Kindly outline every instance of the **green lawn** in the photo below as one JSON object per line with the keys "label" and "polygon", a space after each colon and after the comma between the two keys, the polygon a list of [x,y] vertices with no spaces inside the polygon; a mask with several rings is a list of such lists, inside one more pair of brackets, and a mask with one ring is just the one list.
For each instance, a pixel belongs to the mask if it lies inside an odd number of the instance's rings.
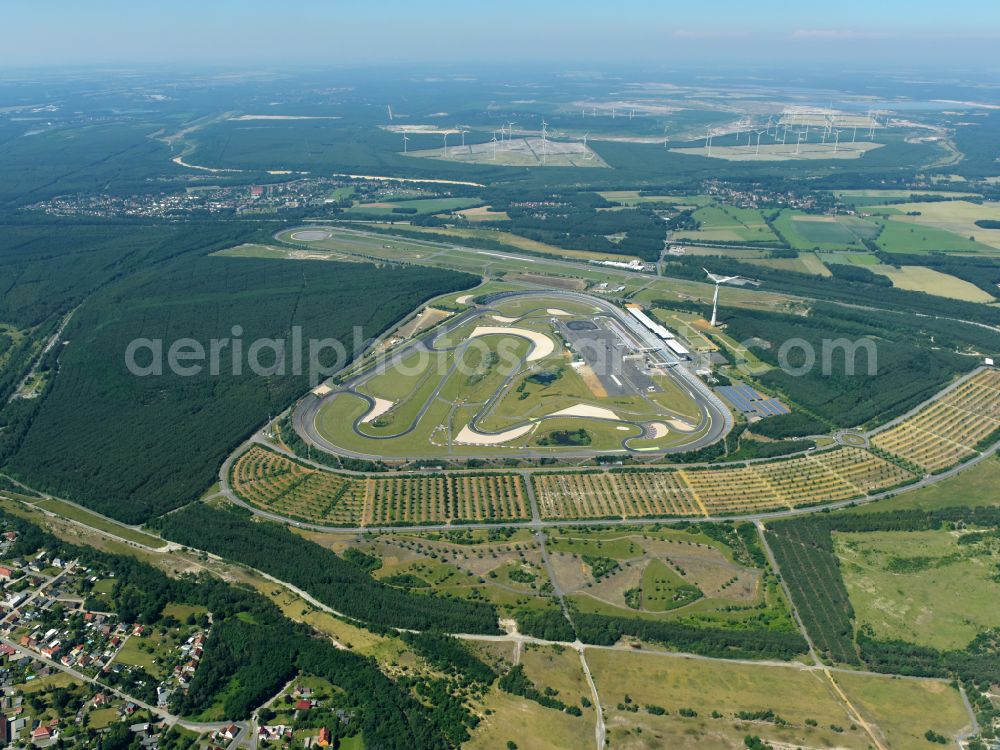
{"label": "green lawn", "polygon": [[68,503],[52,498],[46,498],[33,503],[38,507],[68,519],[84,524],[93,528],[145,546],[158,549],[166,546],[166,542],[162,539],[118,523],[108,518]]}
{"label": "green lawn", "polygon": [[892,253],[918,254],[938,252],[997,254],[997,249],[943,229],[890,219],[882,219],[883,229],[876,242],[882,250]]}
{"label": "green lawn", "polygon": [[972,544],[958,544],[959,534],[946,530],[919,532],[836,533],[834,538],[841,569],[859,626],[870,626],[878,638],[899,639],[941,649],[962,648],[979,633],[1000,623],[1000,580],[996,579],[1000,564],[1000,539],[994,537]]}

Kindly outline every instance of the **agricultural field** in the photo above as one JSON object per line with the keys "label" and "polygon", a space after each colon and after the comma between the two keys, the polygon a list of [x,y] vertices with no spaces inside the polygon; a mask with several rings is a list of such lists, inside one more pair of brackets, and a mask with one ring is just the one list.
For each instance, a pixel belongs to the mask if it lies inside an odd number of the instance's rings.
{"label": "agricultural field", "polygon": [[1000,203],[989,201],[978,203],[962,200],[909,203],[895,203],[879,208],[899,212],[892,215],[892,221],[942,230],[953,234],[961,238],[968,238],[978,244],[1000,249],[1000,230],[982,228],[974,222],[982,220],[1000,221]]}
{"label": "agricultural field", "polygon": [[1000,371],[986,368],[898,424],[876,434],[873,439],[874,445],[930,473],[942,471],[975,455],[981,446],[981,442],[995,436],[1000,427]]}
{"label": "agricultural field", "polygon": [[888,277],[896,288],[927,293],[958,300],[983,303],[995,302],[995,297],[970,282],[939,271],[921,266],[906,266],[896,267],[879,264],[866,267],[873,272]]}
{"label": "agricultural field", "polygon": [[519,476],[500,474],[425,475],[365,478],[356,478],[306,466],[278,453],[254,446],[235,462],[231,473],[232,490],[241,498],[253,506],[293,518],[335,526],[414,525],[462,520],[494,521],[525,520],[528,516],[523,482]]}
{"label": "agricultural field", "polygon": [[964,648],[977,634],[994,626],[1000,617],[1000,581],[996,573],[1000,567],[1000,537],[993,533],[980,534],[973,530],[962,532],[940,530],[854,533],[838,532],[834,534],[835,550],[859,627],[869,626],[877,637],[886,640],[899,639],[944,650]]}
{"label": "agricultural field", "polygon": [[885,252],[915,255],[937,252],[967,254],[993,255],[997,253],[997,248],[970,238],[969,234],[963,236],[937,226],[927,225],[905,220],[913,217],[891,215],[878,221],[882,229],[875,241],[879,248]]}
{"label": "agricultural field", "polygon": [[[801,668],[725,663],[663,655],[655,656],[619,651],[586,649],[587,659],[607,713],[608,735],[613,746],[633,750],[661,748],[741,747],[744,736],[755,735],[780,747],[832,747],[866,750],[873,745],[872,738],[856,720],[855,710],[860,710],[887,748],[935,747],[921,736],[928,727],[948,736],[955,736],[967,726],[968,718],[958,693],[942,681],[898,681],[888,677],[857,675],[833,676],[851,704],[847,704],[822,671]],[[907,720],[902,720],[897,709],[906,704]]]}
{"label": "agricultural field", "polygon": [[879,224],[851,216],[836,216],[816,215],[787,210],[781,212],[774,222],[775,229],[780,233],[793,249],[804,251],[815,250],[821,252],[850,250],[865,252],[865,247],[861,240],[875,238],[879,233]]}
{"label": "agricultural field", "polygon": [[779,241],[765,221],[759,210],[738,208],[724,205],[716,205],[697,209],[692,215],[700,224],[700,229],[693,231],[676,232],[670,237],[674,241],[711,241],[740,242],[777,244]]}
{"label": "agricultural field", "polygon": [[595,518],[657,516],[724,515],[768,511],[854,498],[903,484],[915,478],[910,472],[865,450],[847,447],[795,458],[740,466],[666,471],[645,470],[578,474],[536,474],[532,476],[541,514],[547,518]]}

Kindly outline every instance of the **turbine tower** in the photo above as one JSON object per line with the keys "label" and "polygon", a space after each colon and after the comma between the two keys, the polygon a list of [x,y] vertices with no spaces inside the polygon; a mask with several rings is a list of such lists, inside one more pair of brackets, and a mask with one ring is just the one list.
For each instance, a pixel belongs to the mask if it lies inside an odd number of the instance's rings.
{"label": "turbine tower", "polygon": [[717,308],[720,284],[731,282],[739,278],[739,276],[731,276],[727,277],[715,275],[703,268],[708,277],[715,285],[713,300],[712,314],[710,324],[714,328],[717,324]]}
{"label": "turbine tower", "polygon": [[405,132],[403,134],[404,154],[407,153],[408,148],[407,147],[407,143],[408,145],[409,138]]}

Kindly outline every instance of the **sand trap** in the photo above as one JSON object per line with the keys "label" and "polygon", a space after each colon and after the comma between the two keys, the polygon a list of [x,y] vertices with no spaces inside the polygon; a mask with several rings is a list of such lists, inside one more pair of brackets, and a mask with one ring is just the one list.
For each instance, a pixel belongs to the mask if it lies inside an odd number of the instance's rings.
{"label": "sand trap", "polygon": [[369,423],[388,411],[394,405],[393,401],[388,400],[376,397],[372,397],[375,403],[373,407],[360,421],[362,423]]}
{"label": "sand trap", "polygon": [[661,422],[655,422],[648,425],[649,428],[652,432],[651,439],[658,439],[666,436],[669,432],[667,425]]}
{"label": "sand trap", "polygon": [[627,426],[621,425],[623,426],[618,426],[617,425],[616,430],[621,431],[629,431],[630,428]]}
{"label": "sand trap", "polygon": [[590,417],[614,420],[620,420],[617,414],[610,409],[584,404],[578,404],[552,413],[547,416],[565,416]]}
{"label": "sand trap", "polygon": [[323,383],[312,389],[312,393],[318,396],[322,397],[332,392],[333,388],[329,385],[325,383]]}
{"label": "sand trap", "polygon": [[570,313],[560,309],[556,308],[549,308],[545,311],[550,315],[557,316],[570,316]]}
{"label": "sand trap", "polygon": [[697,428],[679,419],[670,419],[666,421],[670,426],[676,430],[683,432],[692,432]]}
{"label": "sand trap", "polygon": [[300,241],[316,241],[328,239],[332,236],[329,231],[315,230],[305,230],[292,233],[289,237],[293,240]]}
{"label": "sand trap", "polygon": [[552,354],[555,348],[551,338],[539,332],[520,328],[515,328],[491,326],[479,326],[474,329],[469,338],[474,338],[485,335],[500,334],[518,336],[525,338],[532,342],[533,346],[526,359],[530,362],[542,359]]}
{"label": "sand trap", "polygon": [[467,294],[456,298],[456,302],[459,304],[466,304],[473,299],[473,295]]}
{"label": "sand trap", "polygon": [[455,443],[460,443],[474,445],[493,445],[503,443],[524,435],[531,431],[536,426],[532,424],[527,424],[498,433],[490,435],[482,435],[475,432],[467,424],[454,439]]}
{"label": "sand trap", "polygon": [[509,317],[498,315],[491,315],[492,319],[498,322],[505,323],[509,323],[516,322],[520,318],[513,317]]}

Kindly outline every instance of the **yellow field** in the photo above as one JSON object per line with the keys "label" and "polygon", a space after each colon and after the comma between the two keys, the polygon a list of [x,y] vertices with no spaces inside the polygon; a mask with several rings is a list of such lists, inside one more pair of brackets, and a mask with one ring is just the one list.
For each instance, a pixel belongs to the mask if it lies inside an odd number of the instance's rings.
{"label": "yellow field", "polygon": [[584,518],[717,515],[739,514],[782,509],[854,498],[901,484],[913,478],[909,472],[865,450],[854,448],[843,448],[780,461],[762,462],[744,466],[673,470],[536,475],[532,477],[541,515],[545,518]]}
{"label": "yellow field", "polygon": [[994,297],[968,281],[922,266],[903,266],[899,268],[880,264],[868,267],[871,271],[888,277],[896,288],[927,293],[948,298],[974,302],[990,303],[994,301]]}
{"label": "yellow field", "polygon": [[875,446],[902,458],[930,473],[945,469],[974,456],[978,443],[1000,428],[1000,371],[989,369],[981,372],[944,396],[936,400],[911,417],[874,437]]}

